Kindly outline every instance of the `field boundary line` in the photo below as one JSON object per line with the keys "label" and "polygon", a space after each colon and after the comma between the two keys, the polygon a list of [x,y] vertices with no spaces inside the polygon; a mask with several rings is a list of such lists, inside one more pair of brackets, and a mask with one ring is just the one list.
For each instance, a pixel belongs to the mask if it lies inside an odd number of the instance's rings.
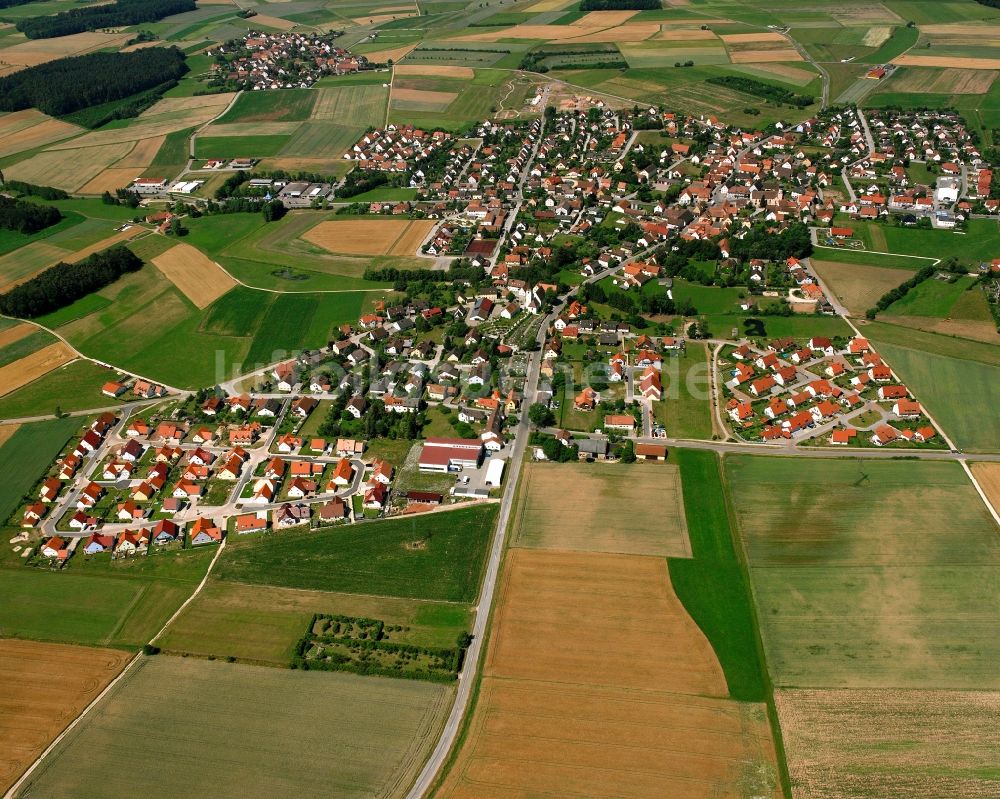
{"label": "field boundary line", "polygon": [[[91,701],[43,751],[4,795],[4,799],[14,799],[17,792],[43,763],[45,759],[80,723],[122,679],[132,672],[137,664],[144,662],[146,657],[140,649],[123,668],[119,674]],[[224,539],[208,567],[205,574],[193,592],[152,638],[149,643],[154,644],[178,616],[198,595],[204,587],[228,540]]]}

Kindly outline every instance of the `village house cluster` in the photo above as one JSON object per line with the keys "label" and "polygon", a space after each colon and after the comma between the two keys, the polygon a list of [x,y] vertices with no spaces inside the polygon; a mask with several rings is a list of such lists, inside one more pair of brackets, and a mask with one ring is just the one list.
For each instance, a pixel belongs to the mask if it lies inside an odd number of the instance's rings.
{"label": "village house cluster", "polygon": [[344,154],[343,159],[353,162],[356,169],[398,173],[411,172],[411,179],[416,178],[421,182],[423,175],[418,168],[419,164],[450,144],[452,140],[451,134],[441,130],[427,131],[408,125],[390,125],[384,129],[378,129],[367,133]]}
{"label": "village house cluster", "polygon": [[287,32],[250,31],[244,38],[229,41],[207,52],[216,59],[215,68],[216,79],[235,84],[241,89],[266,90],[289,88],[308,88],[325,75],[349,74],[368,68],[368,63],[364,56],[354,55],[333,43],[339,34],[322,35]]}

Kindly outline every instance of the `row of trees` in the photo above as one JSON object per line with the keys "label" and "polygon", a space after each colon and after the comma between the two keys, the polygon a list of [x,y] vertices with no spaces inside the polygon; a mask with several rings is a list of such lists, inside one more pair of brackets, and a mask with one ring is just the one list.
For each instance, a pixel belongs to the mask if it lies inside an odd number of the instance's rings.
{"label": "row of trees", "polygon": [[719,85],[779,103],[784,103],[801,108],[808,106],[815,102],[815,97],[798,94],[789,90],[749,78],[728,75],[710,77],[706,79],[706,83]]}
{"label": "row of trees", "polygon": [[47,186],[41,186],[20,181],[14,180],[3,180],[3,187],[5,191],[14,192],[26,196],[35,196],[45,200],[62,200],[67,199],[71,196],[64,190]]}
{"label": "row of trees", "polygon": [[924,281],[932,277],[938,271],[932,266],[927,266],[918,271],[912,278],[882,295],[873,307],[866,312],[867,318],[874,319],[879,311],[883,311],[895,302],[905,297],[908,292]]}
{"label": "row of trees", "polygon": [[16,111],[34,106],[48,115],[59,116],[96,105],[123,99],[181,77],[188,71],[184,53],[175,47],[165,48],[147,48],[125,53],[101,52],[55,60],[0,78],[0,111]]}
{"label": "row of trees", "polygon": [[59,222],[63,217],[57,208],[46,206],[27,201],[0,196],[0,227],[6,229],[28,234],[35,233]]}
{"label": "row of trees", "polygon": [[118,0],[114,3],[73,9],[53,15],[28,18],[17,22],[15,27],[30,39],[37,39],[59,37],[87,31],[141,24],[147,22],[154,22],[171,15],[196,10],[195,0]]}
{"label": "row of trees", "polygon": [[32,318],[52,312],[68,305],[88,294],[110,284],[126,273],[139,270],[143,264],[142,260],[125,247],[120,245],[94,254],[75,264],[60,263],[44,271],[30,280],[0,295],[0,313],[19,318]]}

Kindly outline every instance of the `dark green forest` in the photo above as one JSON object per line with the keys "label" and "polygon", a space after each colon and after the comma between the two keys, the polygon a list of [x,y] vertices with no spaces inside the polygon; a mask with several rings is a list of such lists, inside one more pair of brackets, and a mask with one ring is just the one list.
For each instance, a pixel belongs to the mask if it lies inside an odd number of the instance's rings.
{"label": "dark green forest", "polygon": [[61,221],[62,215],[57,208],[11,198],[0,196],[0,228],[11,230],[27,234],[35,233]]}
{"label": "dark green forest", "polygon": [[144,262],[124,246],[117,246],[94,254],[75,264],[60,263],[44,271],[0,296],[0,313],[19,318],[34,318],[59,309],[113,282],[126,273],[139,270]]}
{"label": "dark green forest", "polygon": [[16,28],[30,39],[53,38],[88,31],[154,22],[171,15],[196,10],[195,0],[119,0],[115,3],[74,9],[49,16],[40,16],[17,21]]}
{"label": "dark green forest", "polygon": [[112,53],[100,52],[60,59],[23,70],[0,79],[0,111],[15,111],[33,107],[53,116],[60,116],[88,107],[122,99],[180,77],[188,71],[183,52],[174,47],[164,48],[157,47],[142,49],[127,53]]}

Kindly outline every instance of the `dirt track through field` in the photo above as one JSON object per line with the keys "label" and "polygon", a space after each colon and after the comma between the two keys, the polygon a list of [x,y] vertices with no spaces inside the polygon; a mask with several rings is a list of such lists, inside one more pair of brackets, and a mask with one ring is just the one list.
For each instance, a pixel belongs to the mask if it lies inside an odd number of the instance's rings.
{"label": "dirt track through field", "polygon": [[0,747],[5,755],[0,760],[0,790],[6,790],[45,748],[121,669],[132,655],[124,651],[7,639],[0,639]]}
{"label": "dirt track through field", "polygon": [[611,796],[634,799],[656,796],[687,799],[740,795],[750,778],[754,796],[777,797],[773,747],[762,707],[727,700],[725,680],[709,643],[674,595],[664,559],[639,556],[520,550],[509,551],[479,698],[464,745],[438,795],[447,799],[493,799],[550,795],[597,799]]}
{"label": "dirt track through field", "polygon": [[213,261],[191,245],[180,243],[152,259],[152,263],[193,303],[201,310],[206,307],[237,285],[236,281]]}
{"label": "dirt track through field", "polygon": [[39,378],[70,361],[74,360],[76,356],[68,346],[61,341],[52,344],[0,368],[0,396],[4,396]]}

